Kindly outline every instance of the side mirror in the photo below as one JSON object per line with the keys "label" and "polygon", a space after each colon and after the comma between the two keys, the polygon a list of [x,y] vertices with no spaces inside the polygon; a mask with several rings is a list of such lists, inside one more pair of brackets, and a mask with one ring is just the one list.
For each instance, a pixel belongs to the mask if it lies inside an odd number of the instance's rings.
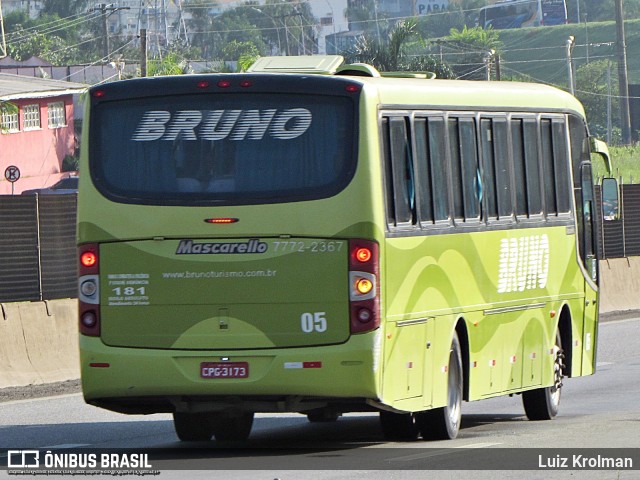
{"label": "side mirror", "polygon": [[590,152],[598,154],[603,158],[607,171],[611,176],[612,168],[610,156],[608,148],[605,142],[599,140],[593,137],[589,137],[589,148]]}
{"label": "side mirror", "polygon": [[604,178],[602,182],[602,210],[603,218],[606,222],[620,219],[620,195],[617,180],[614,178]]}

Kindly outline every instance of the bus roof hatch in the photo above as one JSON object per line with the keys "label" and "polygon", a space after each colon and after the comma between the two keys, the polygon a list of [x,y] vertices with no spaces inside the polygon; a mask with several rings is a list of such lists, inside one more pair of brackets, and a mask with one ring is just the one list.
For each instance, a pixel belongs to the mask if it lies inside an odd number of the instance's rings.
{"label": "bus roof hatch", "polygon": [[339,55],[316,55],[312,56],[283,56],[261,57],[246,71],[252,73],[308,73],[329,75],[335,73],[339,66],[344,63],[344,58]]}

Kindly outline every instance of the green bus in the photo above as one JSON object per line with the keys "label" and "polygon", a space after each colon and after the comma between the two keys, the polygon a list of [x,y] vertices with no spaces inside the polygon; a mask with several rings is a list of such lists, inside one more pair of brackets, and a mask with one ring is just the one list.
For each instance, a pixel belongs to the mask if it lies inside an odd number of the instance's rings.
{"label": "green bus", "polygon": [[341,56],[262,57],[248,73],[192,75],[135,79],[94,86],[89,90],[82,141],[78,211],[79,307],[82,389],[87,403],[124,414],[172,413],[177,436],[183,441],[240,440],[248,438],[256,412],[299,412],[313,422],[332,421],[347,412],[379,412],[384,438],[400,440],[454,438],[459,432],[462,402],[520,393],[529,419],[552,419],[558,411],[562,378],[594,374],[598,318],[598,228],[591,169],[591,152],[597,152],[609,163],[605,145],[589,136],[583,108],[573,96],[548,86],[510,82],[472,82],[431,79],[419,74],[382,74],[364,64],[346,65]]}

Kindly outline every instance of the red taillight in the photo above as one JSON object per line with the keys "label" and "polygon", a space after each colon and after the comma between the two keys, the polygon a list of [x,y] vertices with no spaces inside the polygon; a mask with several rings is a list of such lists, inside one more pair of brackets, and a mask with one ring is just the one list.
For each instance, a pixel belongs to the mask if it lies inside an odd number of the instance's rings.
{"label": "red taillight", "polygon": [[94,251],[86,251],[81,254],[80,258],[80,262],[83,267],[92,267],[97,266],[97,256]]}
{"label": "red taillight", "polygon": [[218,87],[223,88],[227,88],[231,86],[231,82],[227,80],[220,80],[217,84]]}
{"label": "red taillight", "polygon": [[355,93],[359,92],[361,88],[360,85],[354,84],[350,84],[345,87],[345,90],[350,93]]}
{"label": "red taillight", "polygon": [[369,248],[363,247],[359,248],[357,248],[354,253],[354,256],[357,261],[361,263],[364,263],[369,262],[372,256],[372,252]]}
{"label": "red taillight", "polygon": [[203,81],[198,81],[196,85],[198,87],[196,88],[204,89],[209,87],[210,86],[210,82],[205,80],[201,80]]}
{"label": "red taillight", "polygon": [[100,336],[100,309],[99,298],[100,294],[99,281],[99,246],[96,244],[86,244],[80,246],[78,250],[79,260],[78,294],[79,304],[79,328],[81,333],[88,336]]}
{"label": "red taillight", "polygon": [[372,241],[359,239],[349,240],[350,257],[349,262],[350,306],[350,333],[362,333],[374,330],[380,326],[380,310],[379,261],[379,249],[378,244]]}
{"label": "red taillight", "polygon": [[247,88],[252,86],[253,85],[251,81],[247,80],[244,80],[239,83],[240,87]]}
{"label": "red taillight", "polygon": [[218,218],[210,218],[203,220],[207,223],[214,224],[227,224],[236,223],[240,220],[238,218],[226,217],[222,217]]}
{"label": "red taillight", "polygon": [[95,90],[92,92],[92,96],[96,98],[101,98],[105,96],[106,94],[104,90]]}

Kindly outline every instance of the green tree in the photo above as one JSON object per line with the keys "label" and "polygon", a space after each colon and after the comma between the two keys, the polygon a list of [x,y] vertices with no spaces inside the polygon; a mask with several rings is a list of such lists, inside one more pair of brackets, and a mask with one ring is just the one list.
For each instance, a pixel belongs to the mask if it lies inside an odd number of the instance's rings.
{"label": "green tree", "polygon": [[378,11],[377,6],[377,0],[353,0],[348,2],[348,6],[345,10],[345,15],[349,22],[349,30],[369,32],[376,32],[381,28],[386,28],[386,17],[383,13]]}
{"label": "green tree", "polygon": [[[3,114],[14,114],[18,113],[18,107],[14,104],[8,101],[0,101],[0,118],[1,118]],[[4,131],[5,129],[5,125],[3,125],[0,121],[0,131]]]}
{"label": "green tree", "polygon": [[88,10],[89,6],[88,0],[47,0],[43,2],[41,15],[54,14],[62,18],[70,17],[78,13],[83,12]]}
{"label": "green tree", "polygon": [[376,31],[365,34],[356,44],[354,51],[346,55],[349,62],[360,62],[370,64],[380,71],[430,71],[440,78],[451,78],[452,74],[451,70],[434,57],[418,54],[413,56],[410,52],[418,47],[420,50],[424,50],[424,42],[418,32],[415,18],[397,22],[394,26],[384,31],[379,40]]}
{"label": "green tree", "polygon": [[36,56],[58,65],[78,62],[84,60],[83,56],[78,49],[70,47],[82,42],[82,24],[70,19],[62,19],[56,14],[42,14],[36,19],[30,19],[25,11],[13,11],[4,18],[8,54],[17,60],[26,60],[32,56]]}
{"label": "green tree", "polygon": [[62,38],[52,35],[48,35],[34,31],[26,31],[22,28],[18,28],[12,32],[16,35],[16,40],[7,41],[7,54],[18,61],[24,61],[34,56],[39,57],[55,65],[61,65],[67,62],[71,58],[66,54],[67,48],[67,44]]}
{"label": "green tree", "polygon": [[[612,125],[619,125],[620,113],[618,94],[618,82],[616,65],[606,60],[601,60],[588,63],[578,68],[576,74],[576,95],[583,105],[587,114],[590,131],[600,138],[606,138],[607,132],[609,104],[610,108]],[[609,96],[609,83],[612,90]]]}
{"label": "green tree", "polygon": [[223,48],[223,59],[229,61],[239,61],[239,70],[244,71],[253,64],[260,55],[258,48],[252,42],[239,42],[234,40]]}
{"label": "green tree", "polygon": [[211,15],[210,9],[206,6],[211,4],[205,0],[196,0],[189,3],[192,8],[192,17],[189,21],[189,27],[192,37],[192,44],[200,49],[205,59],[218,59],[223,57],[223,51],[224,47],[234,41],[239,42],[248,42],[257,46],[260,51],[267,51],[267,47],[262,38],[260,30],[256,28],[255,19],[261,15],[259,11],[254,10],[246,5],[241,7],[228,10],[218,15]]}
{"label": "green tree", "polygon": [[493,28],[485,29],[478,27],[469,28],[465,25],[462,30],[454,28],[450,30],[450,35],[444,38],[442,42],[448,58],[453,58],[454,70],[459,78],[466,79],[482,79],[486,78],[484,67],[486,55],[500,54],[504,44],[500,40],[498,31],[491,29]]}
{"label": "green tree", "polygon": [[149,60],[147,64],[147,76],[153,76],[178,75],[189,73],[191,73],[188,62],[177,53],[175,52],[169,52],[161,58],[153,59]]}

